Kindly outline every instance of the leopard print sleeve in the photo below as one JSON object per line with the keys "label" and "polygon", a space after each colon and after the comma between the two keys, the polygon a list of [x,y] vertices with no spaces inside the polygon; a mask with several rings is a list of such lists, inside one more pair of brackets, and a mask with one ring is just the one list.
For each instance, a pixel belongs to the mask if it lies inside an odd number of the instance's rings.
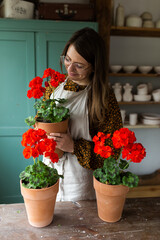
{"label": "leopard print sleeve", "polygon": [[[78,161],[80,165],[88,169],[92,169],[93,170],[99,168],[103,166],[104,158],[103,158],[98,155],[94,153],[94,143],[81,138],[74,141],[74,153],[77,157]],[[120,111],[119,106],[117,102],[114,94],[112,90],[110,90],[109,97],[108,110],[106,110],[106,118],[105,122],[96,128],[92,129],[90,129],[90,134],[92,138],[99,132],[109,133],[113,134],[113,132],[121,128],[122,127],[122,123]],[[115,158],[119,158],[118,157],[120,153],[119,151],[115,151]],[[112,142],[108,141],[108,145],[112,146]]]}

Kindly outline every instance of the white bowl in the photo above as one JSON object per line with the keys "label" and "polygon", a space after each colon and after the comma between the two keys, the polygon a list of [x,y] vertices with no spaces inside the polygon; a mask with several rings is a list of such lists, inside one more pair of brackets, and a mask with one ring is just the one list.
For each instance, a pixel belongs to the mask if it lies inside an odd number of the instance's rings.
{"label": "white bowl", "polygon": [[110,69],[113,73],[117,73],[118,72],[122,69],[122,65],[112,65],[111,64]]}
{"label": "white bowl", "polygon": [[150,72],[151,71],[153,67],[151,66],[139,66],[138,69],[140,72],[145,74]]}
{"label": "white bowl", "polygon": [[127,66],[123,66],[123,70],[127,73],[132,73],[136,70],[137,66],[133,65],[125,65]]}
{"label": "white bowl", "polygon": [[148,125],[155,125],[160,124],[160,120],[156,120],[155,118],[155,120],[151,119],[153,120],[149,119],[142,119],[142,123]]}
{"label": "white bowl", "polygon": [[126,17],[126,26],[131,27],[142,27],[142,21],[141,17],[140,17],[136,15],[132,14],[133,15],[128,15],[130,16]]}
{"label": "white bowl", "polygon": [[134,100],[137,101],[150,101],[151,99],[151,95],[134,95]]}
{"label": "white bowl", "polygon": [[153,68],[156,73],[160,74],[160,66],[154,66]]}
{"label": "white bowl", "polygon": [[143,23],[143,27],[146,28],[154,28],[154,22],[151,20],[145,20]]}
{"label": "white bowl", "polygon": [[156,120],[160,120],[160,114],[150,113],[142,113],[141,115],[143,119]]}
{"label": "white bowl", "polygon": [[152,14],[149,12],[143,12],[141,15],[141,17],[143,21],[146,20],[152,20]]}
{"label": "white bowl", "polygon": [[158,19],[156,23],[156,28],[160,28],[160,19]]}

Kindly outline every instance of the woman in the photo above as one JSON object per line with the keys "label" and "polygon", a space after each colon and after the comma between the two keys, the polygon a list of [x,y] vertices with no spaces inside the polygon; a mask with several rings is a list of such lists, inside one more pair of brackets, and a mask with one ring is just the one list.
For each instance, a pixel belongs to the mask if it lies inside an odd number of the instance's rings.
{"label": "woman", "polygon": [[67,134],[57,133],[51,133],[50,137],[54,139],[57,143],[57,147],[65,152],[63,156],[55,166],[60,174],[64,174],[64,178],[60,183],[59,193],[57,199],[59,201],[75,201],[95,198],[92,181],[93,174],[93,170],[97,168],[102,167],[104,159],[98,156],[94,152],[94,144],[91,139],[100,131],[106,133],[112,133],[116,130],[122,127],[121,117],[119,107],[112,90],[109,90],[108,83],[108,79],[106,67],[107,63],[105,44],[104,42],[97,32],[90,28],[85,28],[76,32],[67,43],[61,57],[61,69],[63,64],[64,64],[68,74],[66,81],[57,87],[54,93],[54,98],[67,98],[66,108],[67,106],[70,110],[69,130]]}

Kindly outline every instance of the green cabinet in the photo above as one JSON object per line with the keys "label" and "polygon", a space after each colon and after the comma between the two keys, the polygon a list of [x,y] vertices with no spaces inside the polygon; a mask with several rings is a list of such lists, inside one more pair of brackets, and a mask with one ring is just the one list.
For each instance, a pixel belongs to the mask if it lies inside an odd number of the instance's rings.
{"label": "green cabinet", "polygon": [[32,163],[32,159],[28,160],[23,158],[23,148],[21,145],[22,135],[28,128],[24,122],[25,118],[30,115],[36,115],[33,108],[34,100],[28,99],[26,95],[27,93],[29,81],[36,76],[42,76],[44,70],[49,67],[59,71],[59,58],[66,42],[75,31],[86,26],[91,27],[97,30],[98,27],[96,22],[83,22],[32,20],[24,20],[0,19],[0,82],[1,86],[0,103],[1,108],[0,121],[0,199],[0,203],[14,203],[22,201],[19,184],[19,174],[27,165]]}

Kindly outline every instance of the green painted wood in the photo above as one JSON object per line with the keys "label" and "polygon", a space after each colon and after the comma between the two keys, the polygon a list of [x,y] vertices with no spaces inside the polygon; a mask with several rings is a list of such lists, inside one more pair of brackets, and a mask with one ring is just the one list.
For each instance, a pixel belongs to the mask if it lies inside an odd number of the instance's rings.
{"label": "green painted wood", "polygon": [[[52,30],[50,23],[49,25],[47,24],[51,22],[50,21],[46,21],[47,27],[49,27],[50,31],[46,30],[45,34],[43,31],[36,33],[36,52],[37,66],[36,71],[38,76],[42,76],[45,69],[50,67],[58,71],[60,71],[60,56],[66,43],[75,31],[85,27],[90,27],[98,31],[98,24],[95,22],[72,22],[52,21]],[[57,26],[56,30],[55,26]],[[41,20],[40,23],[42,23]]]}
{"label": "green painted wood", "polygon": [[22,202],[19,185],[19,174],[28,164],[32,164],[33,159],[29,160],[24,159],[22,154],[23,148],[21,145],[22,135],[28,128],[24,122],[24,119],[30,115],[35,115],[33,107],[34,101],[26,97],[29,82],[36,76],[42,76],[45,69],[50,67],[60,72],[59,61],[60,56],[66,42],[75,31],[81,28],[88,26],[98,30],[97,23],[93,22],[71,22],[55,21],[33,20],[0,19],[0,77],[1,90],[0,99],[1,112],[0,125],[0,183],[0,203],[11,203]]}
{"label": "green painted wood", "polygon": [[0,183],[0,203],[17,202],[17,197],[15,196],[20,196],[19,187],[19,173],[23,170],[26,165],[26,160],[22,159],[22,150],[23,150],[21,145],[22,135],[28,128],[23,120],[30,114],[35,114],[35,111],[33,109],[33,100],[29,101],[26,95],[28,87],[29,80],[35,75],[35,66],[34,43],[34,34],[28,32],[24,33],[18,32],[4,32],[0,31],[0,70],[1,74],[0,81],[1,88],[0,101],[1,110],[0,127]]}
{"label": "green painted wood", "polygon": [[98,27],[97,22],[90,22],[70,21],[60,21],[44,20],[28,19],[24,20],[14,19],[7,19],[1,18],[0,21],[0,29],[6,31],[20,31],[25,32],[27,31],[32,32],[30,31],[37,32],[55,32],[53,33],[60,32],[65,32],[69,33],[70,31],[71,35],[76,29],[84,28],[83,27],[87,26],[92,27],[95,29],[99,28]]}

